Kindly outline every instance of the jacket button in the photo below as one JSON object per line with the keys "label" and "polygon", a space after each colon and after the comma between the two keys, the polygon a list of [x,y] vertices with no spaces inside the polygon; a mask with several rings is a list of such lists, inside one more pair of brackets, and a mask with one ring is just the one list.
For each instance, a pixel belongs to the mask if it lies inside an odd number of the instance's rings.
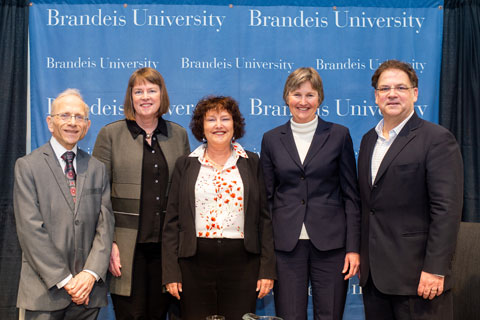
{"label": "jacket button", "polygon": [[305,204],[305,200],[303,198],[301,201],[302,206],[303,205]]}
{"label": "jacket button", "polygon": [[305,180],[305,177],[303,176],[300,177],[301,180]]}
{"label": "jacket button", "polygon": [[80,224],[79,220],[75,220],[74,224],[75,222],[75,225],[79,225]]}
{"label": "jacket button", "polygon": [[371,210],[370,213],[371,215],[375,215],[375,210]]}

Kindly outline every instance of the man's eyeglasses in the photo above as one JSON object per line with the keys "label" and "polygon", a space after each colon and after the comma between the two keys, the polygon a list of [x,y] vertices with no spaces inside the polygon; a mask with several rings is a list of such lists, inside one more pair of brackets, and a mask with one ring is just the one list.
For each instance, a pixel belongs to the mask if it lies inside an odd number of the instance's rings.
{"label": "man's eyeglasses", "polygon": [[66,113],[61,113],[57,114],[51,114],[52,117],[59,117],[62,121],[67,122],[74,118],[76,122],[82,123],[83,122],[88,121],[88,117],[82,115]]}
{"label": "man's eyeglasses", "polygon": [[389,93],[392,89],[396,92],[399,93],[405,93],[410,89],[412,89],[416,87],[397,86],[399,87],[381,87],[376,89],[379,93],[380,94],[384,95]]}

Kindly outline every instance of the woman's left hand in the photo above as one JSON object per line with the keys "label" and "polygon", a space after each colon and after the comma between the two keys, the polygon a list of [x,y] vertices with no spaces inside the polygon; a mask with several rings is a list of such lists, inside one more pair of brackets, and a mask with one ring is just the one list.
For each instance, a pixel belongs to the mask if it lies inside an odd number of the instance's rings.
{"label": "woman's left hand", "polygon": [[257,284],[256,291],[259,291],[258,298],[260,299],[267,295],[273,288],[274,280],[268,279],[261,279],[257,281]]}
{"label": "woman's left hand", "polygon": [[358,253],[352,252],[348,252],[345,257],[344,267],[342,271],[342,273],[347,273],[344,278],[344,280],[347,280],[355,275],[359,272],[360,260],[360,256]]}

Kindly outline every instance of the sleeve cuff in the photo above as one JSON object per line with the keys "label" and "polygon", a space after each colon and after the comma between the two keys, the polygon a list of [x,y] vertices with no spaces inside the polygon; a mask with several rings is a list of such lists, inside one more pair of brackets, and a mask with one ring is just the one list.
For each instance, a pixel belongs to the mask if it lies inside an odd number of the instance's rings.
{"label": "sleeve cuff", "polygon": [[56,285],[58,289],[62,289],[73,277],[71,273],[69,276],[68,276],[63,280],[57,283]]}
{"label": "sleeve cuff", "polygon": [[97,282],[99,281],[100,277],[94,272],[90,270],[86,269],[84,271],[89,273],[93,276],[94,276]]}

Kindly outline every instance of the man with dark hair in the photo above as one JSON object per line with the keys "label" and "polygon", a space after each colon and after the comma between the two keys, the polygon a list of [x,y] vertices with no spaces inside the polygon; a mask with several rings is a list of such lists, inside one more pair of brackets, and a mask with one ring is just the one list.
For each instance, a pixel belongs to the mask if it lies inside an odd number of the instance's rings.
{"label": "man with dark hair", "polygon": [[458,145],[453,135],[445,128],[419,118],[413,109],[418,97],[418,79],[411,65],[395,60],[390,60],[383,63],[372,76],[372,85],[375,90],[375,100],[383,116],[377,126],[365,134],[361,142],[358,164],[359,185],[362,203],[361,270],[360,284],[364,287],[363,294],[366,318],[378,320],[385,319],[453,319],[451,267],[462,210],[463,196],[463,165]]}
{"label": "man with dark hair", "polygon": [[22,250],[22,267],[18,292],[17,306],[25,311],[25,319],[45,320],[50,319],[96,319],[100,308],[107,304],[107,290],[106,277],[113,237],[114,219],[111,207],[109,178],[104,165],[77,147],[77,142],[83,138],[89,129],[88,108],[77,90],[69,89],[59,95],[53,102],[51,113],[47,118],[48,127],[52,135],[50,141],[26,156],[18,159],[15,166],[14,207],[18,237]]}

